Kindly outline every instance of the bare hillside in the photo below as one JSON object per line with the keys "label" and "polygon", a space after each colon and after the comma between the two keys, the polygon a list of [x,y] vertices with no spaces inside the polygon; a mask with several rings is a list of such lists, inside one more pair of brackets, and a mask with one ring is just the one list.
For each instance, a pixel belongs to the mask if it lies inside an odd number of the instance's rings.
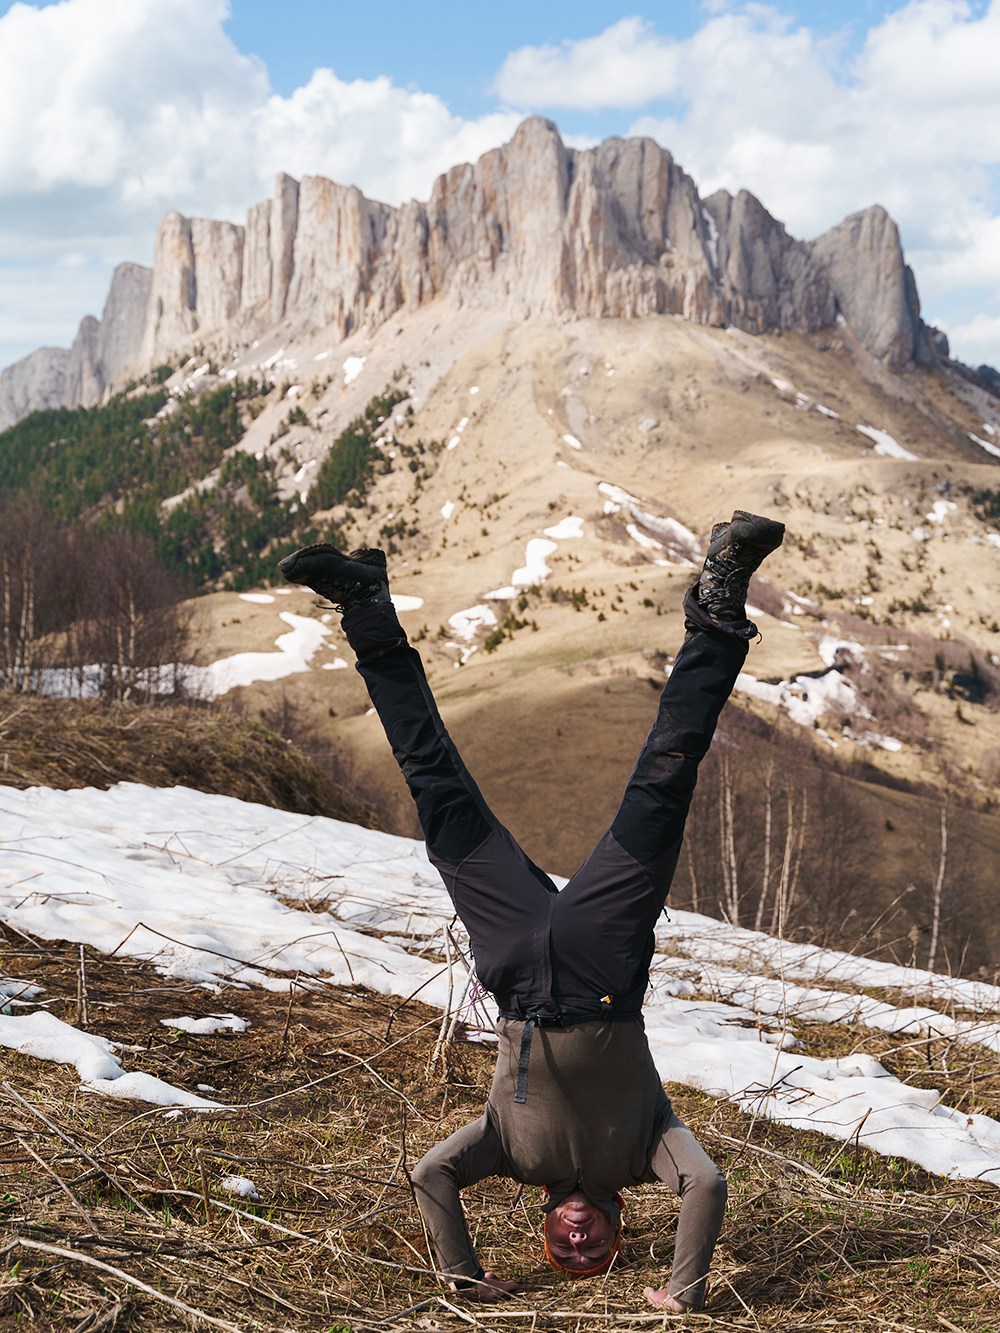
{"label": "bare hillside", "polygon": [[[906,887],[932,878],[941,799],[963,808],[975,867],[965,875],[976,903],[986,891],[996,840],[1000,739],[996,662],[1000,549],[989,506],[998,485],[998,461],[969,435],[990,442],[1000,418],[992,399],[945,366],[891,374],[839,326],[815,335],[759,336],[693,325],[675,317],[504,324],[494,315],[431,309],[331,350],[317,339],[283,351],[306,417],[278,437],[286,458],[284,487],[306,487],[344,426],[393,378],[408,393],[379,428],[372,483],[315,520],[331,524],[345,545],[381,545],[389,551],[393,591],[410,600],[401,620],[420,649],[445,716],[488,797],[537,861],[571,874],[611,815],[682,634],[680,604],[714,523],[740,507],[781,517],[789,536],[752,591],[762,638],[750,651],[747,688],[734,695],[735,707],[811,750],[812,762],[853,782],[870,817],[873,862],[894,868],[873,887],[881,909]],[[243,690],[251,709],[292,705],[336,751],[336,771],[394,832],[416,833],[411,804],[356,674],[319,668],[353,660],[326,606],[299,590],[270,604],[250,605],[223,591],[201,600],[210,657],[273,647],[283,610],[327,620],[329,653],[306,670]],[[880,809],[894,791],[910,793],[927,846],[900,855],[896,818]],[[277,449],[271,438],[288,409],[279,385],[240,443],[247,453]],[[758,855],[749,845],[745,858],[749,894]],[[742,777],[752,792],[759,776],[747,755]],[[980,949],[976,966],[991,962],[992,943]],[[349,372],[329,376],[333,357]],[[258,361],[267,345],[240,355]],[[675,900],[688,891],[679,872]]]}

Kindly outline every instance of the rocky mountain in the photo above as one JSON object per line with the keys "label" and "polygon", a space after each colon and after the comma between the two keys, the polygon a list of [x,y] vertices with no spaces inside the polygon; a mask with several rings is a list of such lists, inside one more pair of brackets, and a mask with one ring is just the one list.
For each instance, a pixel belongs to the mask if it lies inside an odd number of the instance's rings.
{"label": "rocky mountain", "polygon": [[0,376],[0,430],[6,429],[34,410],[56,407],[92,406],[100,402],[105,392],[137,359],[146,322],[153,271],[135,263],[122,263],[116,268],[100,322],[88,314],[81,322],[71,349],[41,348],[5,369]]}
{"label": "rocky mountain", "polygon": [[429,201],[392,209],[320,178],[279,177],[274,198],[251,208],[245,226],[168,214],[159,231],[154,269],[121,271],[102,321],[85,321],[72,351],[38,353],[20,367],[18,412],[34,383],[42,402],[90,398],[144,369],[159,369],[153,382],[58,427],[26,422],[0,438],[0,490],[25,492],[62,522],[91,523],[112,512],[202,593],[190,607],[208,680],[232,680],[241,707],[312,747],[391,832],[416,835],[412,804],[331,611],[311,594],[276,586],[279,556],[314,539],[385,548],[405,631],[419,649],[445,721],[490,802],[538,864],[569,875],[609,821],[683,631],[683,596],[715,524],[739,508],[781,517],[789,536],[751,592],[760,632],[700,789],[674,900],[680,905],[743,903],[746,924],[783,863],[801,937],[865,941],[887,911],[883,948],[926,949],[943,809],[949,820],[947,950],[965,969],[994,964],[1000,941],[993,901],[1000,832],[1000,393],[947,358],[947,344],[924,324],[893,220],[875,206],[808,244],[794,238],[747,192],[701,198],[689,178],[650,140],[610,141],[590,152],[567,151],[548,122],[532,120],[504,147],[439,178]]}
{"label": "rocky mountain", "polygon": [[273,198],[250,207],[245,226],[167,213],[158,228],[153,271],[131,263],[118,266],[101,322],[87,315],[69,352],[43,348],[5,370],[0,378],[0,429],[40,406],[94,404],[125,371],[146,371],[211,336],[221,345],[242,346],[276,326],[287,327],[292,338],[322,329],[337,342],[362,328],[372,333],[392,317],[443,299],[449,308],[506,312],[512,319],[614,317],[674,314],[700,324],[735,327],[753,335],[785,329],[809,334],[845,319],[868,352],[894,371],[947,354],[947,341],[921,322],[914,274],[906,267],[896,225],[878,204],[853,216],[810,244],[794,239],[751,193],[719,191],[703,201],[692,178],[653,139],[609,139],[593,150],[567,149],[551,121],[526,119],[509,143],[438,177],[428,202],[408,201],[400,209],[367,199],[358,189],[315,176],[278,175]]}

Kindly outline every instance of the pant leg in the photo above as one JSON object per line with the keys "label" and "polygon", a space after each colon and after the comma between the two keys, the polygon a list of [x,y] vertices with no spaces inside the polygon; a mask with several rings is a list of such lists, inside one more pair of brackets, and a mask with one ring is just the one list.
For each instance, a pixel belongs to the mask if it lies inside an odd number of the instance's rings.
{"label": "pant leg", "polygon": [[669,892],[700,763],[710,747],[721,710],[729,697],[746,656],[749,621],[726,625],[711,620],[689,591],[685,600],[687,635],[661,696],[656,719],[634,768],[613,824],[585,863],[558,896],[552,923],[556,991],[561,994],[621,996],[638,988],[640,1002],[653,945],[652,932]]}
{"label": "pant leg", "polygon": [[446,730],[430,690],[418,652],[409,645],[391,604],[373,603],[346,613],[341,626],[358,659],[357,665],[415,803],[431,862],[439,869],[457,911],[469,933],[481,983],[498,997],[501,1007],[518,1009],[504,998],[516,994],[525,1010],[549,998],[548,915],[555,888],[549,877],[534,864],[490,810]]}
{"label": "pant leg", "polygon": [[651,1157],[651,1170],[658,1179],[668,1185],[682,1200],[675,1241],[674,1260],[668,1289],[671,1295],[700,1307],[705,1299],[705,1281],[723,1221],[728,1192],[725,1179],[687,1127],[672,1111]]}
{"label": "pant leg", "polygon": [[480,1279],[485,1273],[473,1246],[458,1191],[491,1176],[505,1174],[508,1169],[499,1134],[485,1112],[480,1119],[463,1127],[428,1152],[414,1168],[411,1177],[418,1204],[436,1253],[440,1271],[452,1278]]}
{"label": "pant leg", "polygon": [[697,778],[698,766],[710,747],[721,710],[730,696],[748,651],[747,631],[756,632],[749,622],[722,624],[711,619],[689,591],[684,601],[686,637],[661,696],[658,713],[632,773],[610,831],[620,847],[640,863],[651,867],[679,846]]}

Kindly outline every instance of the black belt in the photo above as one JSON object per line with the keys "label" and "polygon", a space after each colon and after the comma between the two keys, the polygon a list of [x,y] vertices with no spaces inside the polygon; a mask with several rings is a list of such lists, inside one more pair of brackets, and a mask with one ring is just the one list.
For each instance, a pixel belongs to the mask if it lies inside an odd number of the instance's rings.
{"label": "black belt", "polygon": [[531,1045],[538,1015],[531,1014],[526,1020],[522,1032],[518,1064],[517,1084],[514,1099],[515,1103],[524,1104],[527,1098],[527,1087]]}

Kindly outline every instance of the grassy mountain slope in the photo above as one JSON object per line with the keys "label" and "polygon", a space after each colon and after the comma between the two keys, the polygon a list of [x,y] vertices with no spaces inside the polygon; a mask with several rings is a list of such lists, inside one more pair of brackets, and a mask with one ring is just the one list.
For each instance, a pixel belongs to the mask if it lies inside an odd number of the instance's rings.
{"label": "grassy mountain slope", "polygon": [[[810,874],[827,886],[821,855],[849,807],[869,856],[869,923],[899,894],[903,954],[926,947],[927,896],[942,802],[966,831],[952,839],[946,891],[954,894],[949,955],[962,953],[961,930],[989,887],[1000,789],[1000,615],[1000,463],[971,438],[1000,429],[998,401],[951,369],[892,375],[853,343],[849,330],[755,338],[670,318],[511,323],[499,315],[434,306],[333,348],[320,333],[291,346],[207,349],[201,377],[188,365],[165,382],[178,405],[166,423],[188,423],[191,455],[182,478],[109,486],[103,511],[142,512],[172,562],[188,566],[203,589],[267,584],[283,551],[316,535],[388,549],[393,590],[423,602],[401,619],[421,651],[444,714],[488,797],[534,857],[558,872],[572,872],[609,818],[654,709],[663,667],[682,639],[681,598],[692,575],[641,516],[680,521],[704,547],[712,523],[740,507],[781,517],[789,534],[752,593],[763,638],[752,648],[746,670],[762,682],[823,675],[837,639],[862,645],[838,660],[857,695],[857,707],[826,712],[813,730],[794,725],[785,710],[738,693],[733,705],[761,730],[738,765],[739,883],[752,919],[761,885],[760,784],[769,736],[787,748],[788,820],[808,824],[814,852],[803,855],[798,894],[804,912]],[[339,776],[395,832],[416,833],[411,804],[355,672],[315,670],[242,690],[247,707],[314,727]],[[221,589],[201,598],[205,660],[239,651],[273,649],[282,609],[319,617],[326,609],[306,592],[253,608]],[[583,520],[580,538],[564,537],[546,558],[551,573],[515,602],[488,599],[524,563],[526,543],[571,514]],[[237,415],[239,427],[214,439],[211,466],[201,475],[205,403]],[[497,619],[467,642],[456,637],[450,616],[486,604]],[[973,942],[975,966],[992,966],[1000,945],[988,918]],[[837,870],[840,895],[866,891],[858,866]],[[700,854],[708,865],[718,835],[705,808]],[[703,904],[718,900],[718,867],[697,889]],[[902,792],[915,805],[900,823],[890,808]],[[352,662],[334,621],[331,651]],[[891,752],[869,739],[871,733],[901,742]],[[237,377],[223,384],[210,355]],[[828,801],[816,773],[831,774]]]}

